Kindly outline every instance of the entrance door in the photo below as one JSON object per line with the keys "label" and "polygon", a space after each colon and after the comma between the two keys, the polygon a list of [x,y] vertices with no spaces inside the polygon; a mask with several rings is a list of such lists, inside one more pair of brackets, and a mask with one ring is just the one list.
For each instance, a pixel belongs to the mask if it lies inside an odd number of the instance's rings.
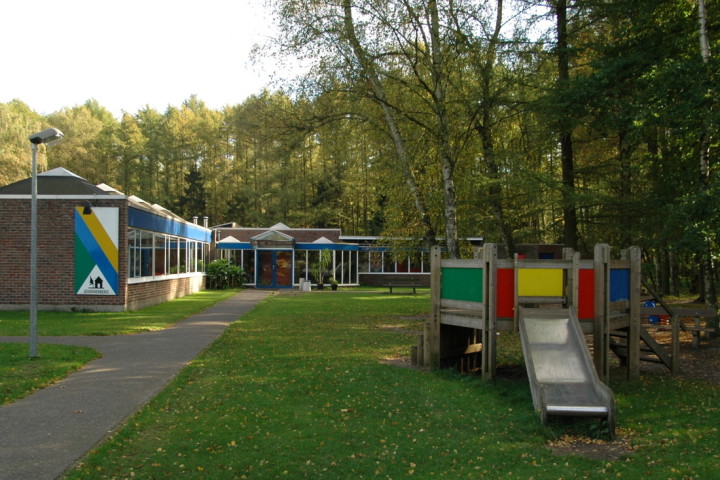
{"label": "entrance door", "polygon": [[260,288],[292,288],[292,251],[282,250],[258,250],[257,255],[256,269],[257,275],[256,282],[256,286]]}

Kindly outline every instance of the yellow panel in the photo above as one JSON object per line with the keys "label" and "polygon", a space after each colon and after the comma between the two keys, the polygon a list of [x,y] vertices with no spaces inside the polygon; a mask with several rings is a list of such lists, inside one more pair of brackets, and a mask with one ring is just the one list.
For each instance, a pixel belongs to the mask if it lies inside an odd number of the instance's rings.
{"label": "yellow panel", "polygon": [[563,269],[518,269],[518,270],[518,296],[563,296]]}

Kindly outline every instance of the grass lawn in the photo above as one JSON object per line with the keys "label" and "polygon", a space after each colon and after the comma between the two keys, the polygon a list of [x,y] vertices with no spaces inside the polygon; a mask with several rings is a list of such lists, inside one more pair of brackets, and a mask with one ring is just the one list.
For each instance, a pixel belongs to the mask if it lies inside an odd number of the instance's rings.
{"label": "grass lawn", "polygon": [[[38,334],[42,336],[107,335],[131,334],[163,329],[190,315],[201,311],[218,302],[233,296],[238,290],[207,290],[137,311],[113,312],[80,312],[42,311],[38,312]],[[29,315],[27,311],[1,311],[0,316],[0,336],[28,336]]]}
{"label": "grass lawn", "polygon": [[[221,291],[204,291],[169,302],[134,312],[107,313],[54,312],[38,311],[39,345],[40,359],[28,359],[29,346],[25,343],[0,344],[0,405],[12,402],[61,379],[99,356],[94,349],[83,347],[42,344],[42,335],[109,335],[140,332],[161,329],[173,324],[181,319],[205,309],[214,304],[235,294],[237,290]],[[29,315],[27,311],[1,311],[0,316],[0,336],[28,335]]]}
{"label": "grass lawn", "polygon": [[[595,433],[597,422],[565,420],[544,428],[534,412],[527,380],[520,378],[502,378],[491,382],[446,371],[430,373],[380,363],[380,359],[406,354],[416,337],[398,332],[420,327],[411,317],[428,312],[429,297],[358,291],[275,296],[264,301],[229,328],[224,335],[186,368],[167,388],[66,477],[72,479],[129,478],[157,479],[168,478],[227,479],[258,478],[396,478],[637,479],[716,479],[720,461],[720,436],[718,432],[720,398],[718,386],[659,375],[646,375],[637,383],[614,382],[619,433],[630,453],[618,460],[592,460],[579,456],[556,456],[546,445],[566,433]],[[508,355],[498,360],[517,362],[517,348],[507,346]]]}
{"label": "grass lawn", "polygon": [[14,344],[0,344],[0,406],[9,403],[25,396],[37,389],[48,386],[72,372],[80,368],[86,363],[99,357],[99,353],[90,348],[84,347],[56,345],[42,345],[42,357],[35,359],[28,359],[29,348],[27,344],[12,343]]}

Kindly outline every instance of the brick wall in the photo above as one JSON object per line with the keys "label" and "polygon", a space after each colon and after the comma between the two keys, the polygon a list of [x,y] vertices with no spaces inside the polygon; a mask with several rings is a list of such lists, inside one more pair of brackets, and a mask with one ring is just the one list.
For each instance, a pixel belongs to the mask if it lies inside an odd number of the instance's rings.
{"label": "brick wall", "polygon": [[[74,212],[76,206],[84,205],[85,200],[43,199],[38,198],[38,308],[44,310],[71,310],[114,311],[133,310],[160,303],[202,290],[205,286],[204,275],[195,275],[136,283],[128,285],[127,264],[128,200],[93,199],[92,205],[98,207],[119,207],[119,254],[118,291],[116,296],[75,295],[75,227]],[[0,200],[0,310],[20,310],[28,308],[30,297],[30,199],[4,199]]]}
{"label": "brick wall", "polygon": [[193,293],[195,293],[205,288],[205,276],[201,274],[150,281],[144,281],[140,283],[132,283],[127,286],[128,295],[127,300],[127,306],[128,310],[136,310],[184,296]]}
{"label": "brick wall", "polygon": [[[52,200],[38,199],[38,309],[68,310],[73,308],[96,310],[123,310],[125,305],[127,274],[127,260],[124,247],[127,242],[127,200],[97,200],[92,203],[98,207],[119,207],[120,216],[119,293],[115,296],[75,295],[75,207],[83,203],[79,200]],[[25,309],[30,301],[30,199],[1,199],[0,204],[0,217],[3,227],[3,233],[0,237],[0,307],[7,309]]]}
{"label": "brick wall", "polygon": [[[75,243],[74,208],[84,202],[79,200],[38,199],[38,308],[43,309],[58,309],[123,310],[125,303],[127,276],[127,258],[125,246],[127,242],[127,200],[94,200],[93,205],[99,207],[118,207],[120,220],[119,239],[119,290],[117,296],[99,296],[75,295],[74,287],[75,275],[74,252]],[[30,293],[30,215],[31,203],[29,199],[1,199],[0,204],[0,218],[3,226],[0,238],[0,309],[25,309],[29,303]]]}

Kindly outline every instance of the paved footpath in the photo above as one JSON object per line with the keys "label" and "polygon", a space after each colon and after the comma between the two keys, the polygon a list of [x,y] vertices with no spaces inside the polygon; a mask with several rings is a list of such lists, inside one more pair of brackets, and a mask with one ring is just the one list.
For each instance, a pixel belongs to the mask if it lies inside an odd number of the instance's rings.
{"label": "paved footpath", "polygon": [[[61,381],[30,396],[0,408],[0,480],[54,480],[75,464],[83,455],[120,427],[126,420],[163,389],[178,372],[222,333],[229,324],[248,311],[269,294],[265,291],[243,290],[235,296],[200,313],[192,316],[164,330],[140,334],[118,336],[40,337],[40,343],[50,343],[89,346],[99,351],[103,356]],[[0,337],[0,343],[27,343],[27,337]]]}

